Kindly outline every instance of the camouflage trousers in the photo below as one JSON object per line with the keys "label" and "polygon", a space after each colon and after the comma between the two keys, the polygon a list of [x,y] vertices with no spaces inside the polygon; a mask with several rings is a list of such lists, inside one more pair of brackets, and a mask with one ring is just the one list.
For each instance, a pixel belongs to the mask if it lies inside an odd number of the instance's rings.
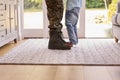
{"label": "camouflage trousers", "polygon": [[44,0],[46,1],[47,9],[47,14],[49,22],[49,26],[48,26],[50,29],[53,28],[61,30],[62,28],[61,19],[62,21],[63,15],[63,0]]}

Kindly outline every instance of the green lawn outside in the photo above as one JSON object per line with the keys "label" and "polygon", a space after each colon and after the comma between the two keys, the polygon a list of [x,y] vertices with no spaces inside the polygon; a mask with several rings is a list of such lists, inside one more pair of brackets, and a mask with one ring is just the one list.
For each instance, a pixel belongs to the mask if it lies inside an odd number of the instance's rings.
{"label": "green lawn outside", "polygon": [[43,10],[41,9],[35,9],[31,8],[29,9],[24,9],[24,12],[41,12]]}

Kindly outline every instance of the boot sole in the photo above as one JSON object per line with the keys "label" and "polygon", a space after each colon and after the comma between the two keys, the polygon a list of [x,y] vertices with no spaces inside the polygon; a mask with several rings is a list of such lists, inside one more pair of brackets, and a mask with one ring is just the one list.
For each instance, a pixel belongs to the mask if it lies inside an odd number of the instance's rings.
{"label": "boot sole", "polygon": [[69,48],[65,47],[60,48],[62,47],[51,46],[53,47],[49,46],[48,49],[57,50],[70,50],[72,48],[67,47]]}
{"label": "boot sole", "polygon": [[49,48],[47,49],[56,50],[71,50],[69,49],[65,49],[53,48]]}

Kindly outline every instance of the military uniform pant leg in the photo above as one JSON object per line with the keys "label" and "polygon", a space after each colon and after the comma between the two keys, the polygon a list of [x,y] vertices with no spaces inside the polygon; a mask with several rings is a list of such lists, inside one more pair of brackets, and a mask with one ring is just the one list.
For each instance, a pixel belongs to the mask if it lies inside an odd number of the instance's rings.
{"label": "military uniform pant leg", "polygon": [[63,0],[44,0],[46,1],[47,9],[47,14],[49,22],[49,28],[54,28],[61,29],[62,27],[61,21],[63,17]]}

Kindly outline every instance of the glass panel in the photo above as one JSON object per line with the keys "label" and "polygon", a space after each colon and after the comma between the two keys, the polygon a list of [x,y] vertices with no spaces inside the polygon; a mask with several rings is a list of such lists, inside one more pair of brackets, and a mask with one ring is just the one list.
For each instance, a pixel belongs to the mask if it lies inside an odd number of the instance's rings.
{"label": "glass panel", "polygon": [[43,29],[43,15],[42,4],[42,0],[24,0],[24,28],[27,29]]}
{"label": "glass panel", "polygon": [[112,27],[111,20],[109,20],[109,18],[111,19],[110,15],[109,17],[108,14],[109,6],[112,2],[112,0],[86,0],[86,21],[85,26],[86,24],[86,30],[85,35],[86,33],[86,37],[112,37],[112,33],[111,31]]}

